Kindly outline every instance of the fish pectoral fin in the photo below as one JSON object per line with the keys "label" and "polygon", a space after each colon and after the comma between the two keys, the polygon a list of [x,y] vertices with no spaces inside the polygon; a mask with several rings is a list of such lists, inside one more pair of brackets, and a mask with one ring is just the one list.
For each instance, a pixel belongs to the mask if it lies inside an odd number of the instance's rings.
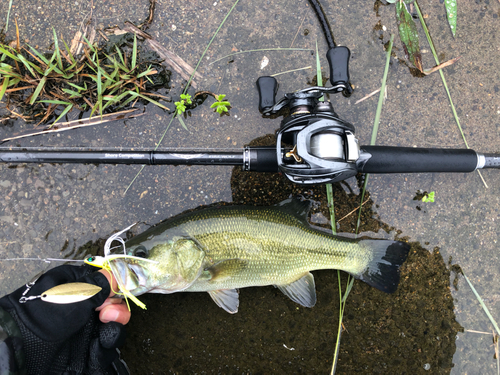
{"label": "fish pectoral fin", "polygon": [[222,308],[229,313],[234,314],[238,312],[239,302],[239,294],[237,289],[223,289],[219,290],[208,291],[210,296],[217,305]]}
{"label": "fish pectoral fin", "polygon": [[241,259],[229,259],[222,261],[218,262],[207,268],[204,270],[209,272],[211,276],[210,281],[215,281],[220,282],[225,280],[238,274],[246,268],[249,262]]}
{"label": "fish pectoral fin", "polygon": [[303,306],[308,307],[313,307],[316,302],[316,296],[314,278],[312,274],[308,272],[308,273],[303,276],[297,280],[289,284],[285,285],[276,285],[281,291],[293,301]]}

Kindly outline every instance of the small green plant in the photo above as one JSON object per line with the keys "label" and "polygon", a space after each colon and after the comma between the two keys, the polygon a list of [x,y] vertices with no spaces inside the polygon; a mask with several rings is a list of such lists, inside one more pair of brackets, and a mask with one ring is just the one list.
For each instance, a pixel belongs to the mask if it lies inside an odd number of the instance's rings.
{"label": "small green plant", "polygon": [[[151,103],[166,110],[166,106],[151,98],[156,97],[165,100],[165,96],[152,92],[165,85],[169,77],[158,62],[152,64],[139,58],[137,39],[134,33],[132,47],[114,45],[114,51],[107,53],[86,39],[82,57],[75,57],[63,39],[65,50],[61,49],[55,30],[53,30],[54,42],[54,51],[51,55],[43,54],[31,46],[21,47],[19,41],[19,33],[16,28],[17,43],[15,47],[0,42],[0,100],[6,96],[7,110],[27,121],[36,121],[40,124],[55,118],[52,125],[74,109],[81,111],[90,111],[90,116],[97,112],[102,118],[105,112],[115,112],[133,104],[138,100]],[[16,113],[12,107],[20,108],[21,113]]]}
{"label": "small green plant", "polygon": [[422,198],[422,202],[426,202],[433,203],[434,201],[435,196],[435,192],[433,191],[429,193],[424,195]]}
{"label": "small green plant", "polygon": [[228,111],[230,107],[231,106],[229,101],[224,101],[226,95],[222,94],[215,96],[215,97],[217,101],[212,104],[210,108],[215,108],[215,111],[221,115],[228,112]]}
{"label": "small green plant", "polygon": [[182,114],[184,114],[187,108],[186,109],[186,104],[188,105],[192,104],[191,94],[181,94],[180,97],[180,101],[174,102],[174,103],[176,107],[176,116],[181,124],[185,130],[188,130],[187,127],[182,118]]}
{"label": "small green plant", "polygon": [[181,94],[180,97],[181,100],[177,102],[174,103],[176,107],[176,114],[179,115],[183,114],[186,110],[186,104],[188,105],[192,104],[191,95],[189,94]]}

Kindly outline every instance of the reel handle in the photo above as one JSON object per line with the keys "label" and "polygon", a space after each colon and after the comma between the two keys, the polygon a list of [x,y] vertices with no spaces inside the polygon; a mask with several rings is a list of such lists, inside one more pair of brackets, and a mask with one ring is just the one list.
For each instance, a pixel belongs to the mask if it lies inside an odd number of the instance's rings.
{"label": "reel handle", "polygon": [[273,77],[267,76],[260,76],[256,82],[257,87],[259,96],[259,103],[258,108],[261,113],[266,113],[270,111],[274,107],[276,103],[276,95],[278,88],[278,84],[277,80]]}
{"label": "reel handle", "polygon": [[343,46],[336,46],[329,49],[326,56],[329,64],[330,70],[330,81],[333,87],[339,86],[338,92],[342,91],[345,96],[350,96],[353,91],[352,87],[350,83],[349,67],[350,51],[347,47]]}

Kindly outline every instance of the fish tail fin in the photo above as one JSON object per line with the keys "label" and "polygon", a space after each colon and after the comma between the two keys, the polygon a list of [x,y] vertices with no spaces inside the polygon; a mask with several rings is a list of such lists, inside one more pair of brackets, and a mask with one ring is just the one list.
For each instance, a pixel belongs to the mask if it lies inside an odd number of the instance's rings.
{"label": "fish tail fin", "polygon": [[369,285],[387,293],[392,293],[396,291],[400,278],[399,269],[406,259],[410,249],[410,245],[406,243],[398,241],[382,240],[371,240],[367,239],[359,241],[359,245],[365,247],[373,255],[372,259],[365,270],[361,275],[357,275],[359,279],[363,281]]}

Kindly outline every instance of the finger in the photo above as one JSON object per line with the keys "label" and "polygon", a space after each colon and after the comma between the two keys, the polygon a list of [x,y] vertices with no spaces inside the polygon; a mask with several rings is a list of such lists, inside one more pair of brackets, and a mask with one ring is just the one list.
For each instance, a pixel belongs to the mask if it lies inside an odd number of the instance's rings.
{"label": "finger", "polygon": [[111,297],[115,295],[116,293],[114,292],[118,291],[118,285],[115,279],[110,271],[104,269],[100,269],[102,270],[97,271],[105,275],[111,287],[111,291],[109,297]]}
{"label": "finger", "polygon": [[110,304],[106,306],[100,311],[99,316],[101,322],[106,323],[113,321],[120,323],[124,325],[128,323],[130,319],[131,315],[130,311],[128,309],[127,305],[123,303],[119,304]]}
{"label": "finger", "polygon": [[115,305],[124,303],[124,301],[122,298],[118,298],[114,297],[116,298],[107,298],[102,305],[96,308],[96,311],[100,311],[105,307],[111,305]]}

